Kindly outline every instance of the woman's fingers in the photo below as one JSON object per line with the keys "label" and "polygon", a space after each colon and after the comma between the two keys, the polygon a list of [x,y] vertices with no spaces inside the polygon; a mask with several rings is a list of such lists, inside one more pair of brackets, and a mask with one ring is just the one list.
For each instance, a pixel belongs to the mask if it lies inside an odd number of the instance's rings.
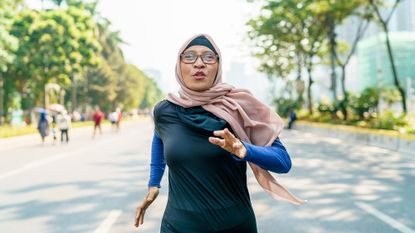
{"label": "woman's fingers", "polygon": [[135,227],[137,227],[142,224],[143,224],[143,220],[140,220],[144,218],[143,217],[144,214],[142,204],[141,206],[137,208],[135,222]]}
{"label": "woman's fingers", "polygon": [[235,140],[235,136],[226,128],[224,130],[224,138],[229,141],[230,141],[230,142]]}
{"label": "woman's fingers", "polygon": [[224,130],[220,130],[216,131],[213,132],[215,136],[219,136],[223,138],[227,141],[229,142],[233,142],[236,138],[226,127]]}
{"label": "woman's fingers", "polygon": [[149,190],[146,196],[142,202],[137,208],[136,212],[135,223],[134,225],[137,227],[143,224],[144,222],[144,217],[146,210],[150,205],[157,197],[159,193],[159,188],[157,187],[149,187]]}
{"label": "woman's fingers", "polygon": [[225,140],[223,139],[221,139],[213,137],[209,137],[209,141],[213,144],[217,145],[221,147],[224,147],[225,145]]}
{"label": "woman's fingers", "polygon": [[139,218],[139,212],[140,212],[139,208],[137,208],[136,213],[134,225],[136,227],[138,227],[139,220],[138,222]]}
{"label": "woman's fingers", "polygon": [[144,221],[145,210],[144,209],[142,210],[141,211],[139,218],[139,225],[141,225],[145,222]]}
{"label": "woman's fingers", "polygon": [[214,131],[214,135],[222,137],[223,139],[212,137],[209,138],[209,141],[214,144],[218,145],[232,153],[233,153],[238,149],[233,146],[239,142],[239,140],[228,130],[230,129],[225,128],[224,130]]}
{"label": "woman's fingers", "polygon": [[216,136],[219,136],[223,138],[225,133],[224,130],[217,130],[219,131],[215,131],[212,133]]}
{"label": "woman's fingers", "polygon": [[234,143],[232,147],[233,147],[234,150],[238,150],[241,149],[242,143],[238,142],[237,142],[235,143]]}

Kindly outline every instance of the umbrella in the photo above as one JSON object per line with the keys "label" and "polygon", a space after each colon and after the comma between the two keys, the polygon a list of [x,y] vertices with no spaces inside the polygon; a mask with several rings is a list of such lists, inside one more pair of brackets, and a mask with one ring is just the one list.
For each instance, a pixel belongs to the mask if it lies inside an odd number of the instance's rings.
{"label": "umbrella", "polygon": [[33,110],[33,111],[41,113],[43,112],[47,112],[45,111],[47,110],[41,107],[35,107]]}
{"label": "umbrella", "polygon": [[64,110],[65,110],[64,106],[59,104],[52,104],[47,108],[51,111],[60,112]]}

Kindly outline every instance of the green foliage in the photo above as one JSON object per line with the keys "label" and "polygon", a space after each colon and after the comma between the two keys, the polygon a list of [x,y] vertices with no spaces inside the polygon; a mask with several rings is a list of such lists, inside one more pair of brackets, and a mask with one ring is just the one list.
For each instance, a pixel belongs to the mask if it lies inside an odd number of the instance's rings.
{"label": "green foliage", "polygon": [[13,0],[1,0],[0,3],[0,72],[3,72],[7,70],[7,65],[13,62],[14,58],[14,52],[18,46],[18,42],[16,38],[9,33],[9,27],[11,23],[12,19],[14,15],[13,6]]}
{"label": "green foliage", "polygon": [[111,67],[103,57],[100,57],[100,59],[98,67],[92,69],[88,69],[86,73],[87,87],[87,93],[81,93],[85,95],[80,98],[88,98],[88,103],[93,106],[100,106],[103,111],[107,112],[111,111],[113,107],[113,103],[117,95],[116,90],[116,86],[117,82],[115,73]]}
{"label": "green foliage", "polygon": [[355,114],[357,114],[360,119],[364,119],[370,117],[370,113],[376,112],[379,101],[379,91],[375,88],[367,88],[363,90],[363,91],[360,95],[356,96],[357,95],[351,95],[350,98],[350,105]]}
{"label": "green foliage", "polygon": [[[7,117],[7,110],[13,107],[17,108],[30,109],[37,106],[43,106],[45,97],[45,85],[52,82],[65,90],[66,94],[64,100],[66,106],[73,106],[71,99],[80,103],[81,109],[85,110],[97,105],[107,112],[112,111],[117,107],[122,107],[124,111],[137,108],[149,108],[162,98],[162,93],[154,81],[149,78],[136,66],[126,63],[120,46],[125,43],[121,37],[119,32],[110,30],[110,21],[100,16],[96,11],[97,1],[67,0],[52,0],[56,6],[47,10],[34,10],[23,6],[18,12],[15,4],[20,4],[22,0],[0,0],[0,98],[0,104],[4,102]],[[52,102],[57,102],[60,97],[56,94],[50,93],[47,98]]]}
{"label": "green foliage", "polygon": [[63,87],[69,87],[75,75],[82,72],[87,67],[91,67],[97,65],[97,60],[96,53],[100,51],[100,46],[95,37],[94,33],[96,26],[91,15],[84,11],[70,7],[67,9],[60,8],[46,11],[24,10],[17,15],[12,26],[11,33],[19,39],[20,46],[16,53],[16,61],[9,74],[10,77],[15,77],[17,82],[21,82],[21,92],[31,92],[35,93],[35,104],[42,105],[42,95],[45,84],[51,82],[56,83]]}
{"label": "green foliage", "polygon": [[274,104],[277,108],[277,111],[281,116],[288,117],[289,113],[291,109],[300,109],[301,105],[301,104],[299,101],[290,99],[279,98],[279,99],[274,100]]}
{"label": "green foliage", "polygon": [[293,71],[297,64],[298,56],[305,56],[309,55],[313,56],[318,53],[324,28],[322,28],[320,19],[313,14],[313,10],[310,8],[311,0],[288,0],[284,1],[270,1],[265,3],[261,10],[261,15],[247,22],[250,30],[248,35],[253,42],[256,48],[255,56],[260,60],[261,64],[260,70],[264,71],[270,74],[275,74],[280,77],[284,77]]}
{"label": "green foliage", "polygon": [[392,87],[385,87],[387,88],[382,88],[380,91],[380,98],[390,106],[391,105],[396,102],[397,102],[401,101],[401,97],[399,92],[396,88]]}
{"label": "green foliage", "polygon": [[400,129],[398,128],[406,125],[403,114],[402,116],[397,116],[397,118],[391,110],[386,110],[381,114],[373,120],[370,123],[371,127],[373,128],[382,129],[395,130]]}
{"label": "green foliage", "polygon": [[139,108],[142,109],[147,109],[152,107],[153,106],[163,98],[163,94],[161,90],[158,87],[155,81],[151,79],[148,79],[147,85],[145,89],[147,89],[146,90],[143,101],[141,103]]}

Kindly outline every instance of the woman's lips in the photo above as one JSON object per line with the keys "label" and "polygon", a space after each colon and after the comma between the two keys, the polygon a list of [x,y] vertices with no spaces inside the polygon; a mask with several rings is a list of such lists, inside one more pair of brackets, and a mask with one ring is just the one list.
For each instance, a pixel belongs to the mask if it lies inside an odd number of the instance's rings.
{"label": "woman's lips", "polygon": [[197,80],[202,80],[206,78],[206,74],[205,74],[202,72],[198,72],[193,75],[192,76]]}

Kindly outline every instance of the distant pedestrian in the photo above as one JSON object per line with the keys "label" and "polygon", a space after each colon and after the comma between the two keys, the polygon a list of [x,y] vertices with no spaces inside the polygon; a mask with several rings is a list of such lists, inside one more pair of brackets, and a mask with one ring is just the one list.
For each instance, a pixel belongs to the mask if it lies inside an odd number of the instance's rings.
{"label": "distant pedestrian", "polygon": [[51,130],[53,142],[53,144],[55,144],[57,139],[57,117],[54,113],[52,116],[51,126]]}
{"label": "distant pedestrian", "polygon": [[61,133],[61,137],[60,138],[62,143],[64,140],[64,135],[65,137],[65,142],[68,143],[69,141],[69,131],[71,127],[71,118],[68,114],[66,110],[63,110],[57,117],[57,121],[58,127]]}
{"label": "distant pedestrian", "polygon": [[104,118],[104,113],[102,112],[101,111],[99,107],[98,106],[94,108],[96,109],[95,110],[93,116],[94,126],[93,133],[93,137],[95,137],[97,129],[98,129],[100,134],[102,134],[102,131],[101,124]]}
{"label": "distant pedestrian", "polygon": [[118,114],[115,110],[114,112],[111,112],[108,116],[109,119],[111,123],[111,126],[112,130],[116,130],[116,126],[118,119]]}
{"label": "distant pedestrian", "polygon": [[291,109],[289,114],[288,129],[292,129],[294,123],[297,119],[297,115],[295,111],[295,109]]}
{"label": "distant pedestrian", "polygon": [[117,111],[117,119],[116,126],[117,130],[119,130],[121,121],[122,119],[122,112],[120,108],[117,108],[116,113]]}
{"label": "distant pedestrian", "polygon": [[83,122],[86,120],[85,113],[81,113],[81,119],[79,119]]}
{"label": "distant pedestrian", "polygon": [[41,112],[40,117],[37,128],[39,133],[41,137],[42,143],[46,142],[45,141],[45,136],[46,138],[49,134],[49,123],[48,121],[46,112]]}

